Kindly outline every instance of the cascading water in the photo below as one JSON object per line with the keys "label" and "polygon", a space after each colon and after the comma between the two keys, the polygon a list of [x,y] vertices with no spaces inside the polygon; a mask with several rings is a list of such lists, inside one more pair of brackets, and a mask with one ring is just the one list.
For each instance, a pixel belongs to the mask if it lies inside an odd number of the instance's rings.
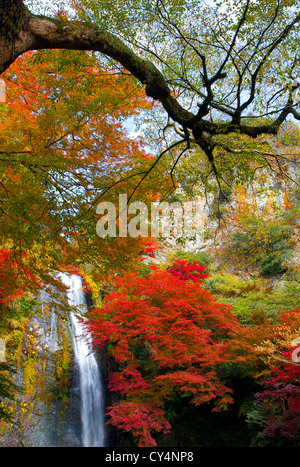
{"label": "cascading water", "polygon": [[[83,447],[103,447],[105,438],[104,421],[103,394],[100,371],[87,336],[82,322],[77,318],[76,314],[71,313],[70,320],[75,360],[78,367],[80,381],[81,403],[82,441]],[[80,307],[81,310],[86,308],[84,293],[82,290],[82,281],[81,277],[74,275],[61,274],[60,275],[62,281],[68,288],[67,296],[69,304],[73,306]]]}

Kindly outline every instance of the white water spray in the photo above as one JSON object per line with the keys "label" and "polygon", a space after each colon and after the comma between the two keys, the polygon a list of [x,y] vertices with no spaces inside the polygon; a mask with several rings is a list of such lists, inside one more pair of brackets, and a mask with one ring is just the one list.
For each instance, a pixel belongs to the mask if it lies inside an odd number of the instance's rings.
{"label": "white water spray", "polygon": [[[84,447],[103,447],[105,438],[104,421],[103,393],[100,373],[98,365],[89,343],[83,323],[77,317],[74,313],[71,313],[70,319],[75,359],[79,370],[81,401],[82,442]],[[80,310],[86,308],[84,293],[82,290],[82,280],[79,276],[63,274],[61,272],[60,276],[63,282],[68,288],[67,296],[70,305],[80,307]]]}

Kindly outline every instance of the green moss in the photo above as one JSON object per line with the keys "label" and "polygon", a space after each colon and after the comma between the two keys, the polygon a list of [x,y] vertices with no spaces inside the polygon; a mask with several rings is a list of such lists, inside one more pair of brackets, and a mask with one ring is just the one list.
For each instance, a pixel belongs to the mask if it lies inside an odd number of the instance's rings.
{"label": "green moss", "polygon": [[22,331],[18,329],[15,329],[10,335],[7,342],[7,346],[13,349],[17,348],[22,342],[23,344],[24,336],[24,335]]}
{"label": "green moss", "polygon": [[59,327],[60,344],[61,348],[56,353],[54,357],[55,363],[55,387],[53,387],[54,391],[53,395],[54,399],[60,400],[61,406],[60,415],[63,417],[68,407],[68,402],[70,383],[71,361],[71,347],[70,342],[67,331],[64,325],[62,323]]}
{"label": "green moss", "polygon": [[37,387],[36,381],[38,380],[39,376],[38,365],[39,361],[34,358],[28,358],[24,363],[23,379],[24,383],[24,390],[26,394],[26,395],[33,396],[36,390],[36,385]]}
{"label": "green moss", "polygon": [[0,12],[1,12],[0,19],[0,36],[2,41],[9,42],[15,39],[24,26],[31,14],[27,8],[24,4],[22,0],[2,0]]}

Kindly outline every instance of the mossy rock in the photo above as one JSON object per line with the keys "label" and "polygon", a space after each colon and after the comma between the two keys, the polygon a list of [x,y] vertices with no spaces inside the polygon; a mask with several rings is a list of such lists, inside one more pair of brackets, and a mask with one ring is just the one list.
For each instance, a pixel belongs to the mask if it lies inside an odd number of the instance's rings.
{"label": "mossy rock", "polygon": [[22,331],[18,329],[15,329],[9,336],[6,343],[7,347],[12,350],[16,349],[23,343],[24,339],[24,335]]}
{"label": "mossy rock", "polygon": [[3,42],[9,42],[15,39],[26,23],[31,15],[28,9],[24,4],[22,0],[2,0],[0,10],[0,36]]}

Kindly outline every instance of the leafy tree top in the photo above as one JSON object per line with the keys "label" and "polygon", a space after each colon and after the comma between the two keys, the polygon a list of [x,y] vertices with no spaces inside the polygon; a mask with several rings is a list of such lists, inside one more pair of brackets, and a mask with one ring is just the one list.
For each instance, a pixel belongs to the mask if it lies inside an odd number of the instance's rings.
{"label": "leafy tree top", "polygon": [[[95,50],[132,75],[144,87],[148,96],[160,102],[166,117],[162,125],[169,133],[167,139],[177,145],[179,152],[173,166],[188,151],[193,143],[204,153],[221,189],[223,189],[221,168],[218,167],[218,159],[216,137],[237,133],[252,138],[265,134],[276,134],[284,121],[290,117],[299,119],[297,90],[299,73],[298,44],[300,14],[298,2],[294,0],[275,0],[258,2],[254,0],[212,2],[208,5],[198,0],[158,0],[151,2],[140,0],[126,0],[97,2],[90,0],[71,1],[73,19],[68,20],[62,8],[56,16],[38,16],[29,11],[22,0],[5,0],[0,7],[2,20],[0,26],[3,45],[0,55],[0,72],[4,71],[17,57],[28,50],[63,48],[77,50]],[[250,114],[255,124],[246,121]]]}

